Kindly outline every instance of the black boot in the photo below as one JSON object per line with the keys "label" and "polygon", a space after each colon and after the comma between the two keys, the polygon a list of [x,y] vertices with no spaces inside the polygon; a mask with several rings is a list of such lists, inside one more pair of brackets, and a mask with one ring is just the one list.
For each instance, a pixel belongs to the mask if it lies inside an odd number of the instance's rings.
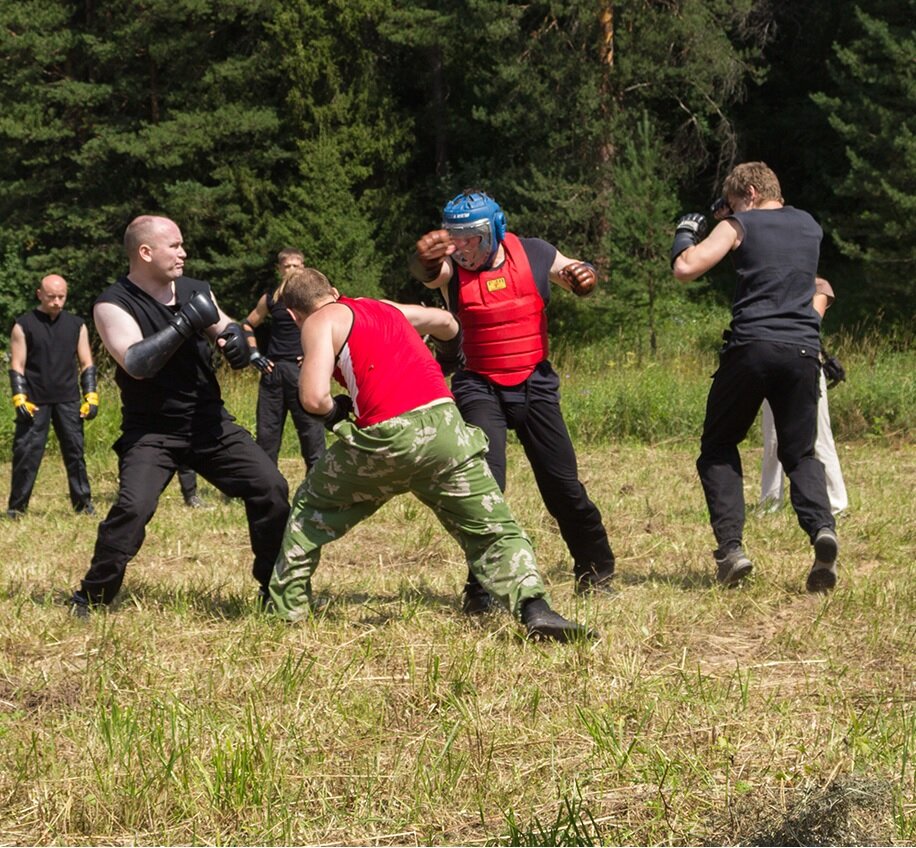
{"label": "black boot", "polygon": [[462,602],[462,611],[468,615],[479,615],[489,612],[492,606],[492,599],[488,592],[484,589],[475,576],[470,571],[463,591]]}
{"label": "black boot", "polygon": [[604,562],[578,562],[574,563],[575,591],[578,595],[590,592],[611,592],[611,584],[615,571],[615,561],[612,555],[611,560]]}
{"label": "black boot", "polygon": [[563,643],[582,638],[587,639],[596,639],[600,636],[594,631],[580,624],[566,619],[556,611],[552,610],[544,598],[536,598],[525,601],[522,606],[521,619],[526,628],[528,637],[534,640],[553,640]]}

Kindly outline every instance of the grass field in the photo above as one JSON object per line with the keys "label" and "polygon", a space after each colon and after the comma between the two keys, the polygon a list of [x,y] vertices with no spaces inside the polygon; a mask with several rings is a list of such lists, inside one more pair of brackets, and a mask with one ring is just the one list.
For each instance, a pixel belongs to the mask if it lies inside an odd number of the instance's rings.
{"label": "grass field", "polygon": [[[694,441],[673,440],[659,445],[583,445],[580,472],[605,518],[619,563],[616,595],[581,601],[573,595],[569,561],[517,447],[510,447],[509,501],[534,541],[556,607],[600,630],[601,642],[563,646],[526,643],[506,612],[469,622],[459,610],[465,568],[458,548],[419,503],[401,497],[327,551],[314,583],[330,602],[318,620],[287,627],[256,612],[243,508],[202,485],[210,511],[186,510],[174,481],[167,490],[115,609],[85,622],[70,617],[64,600],[88,567],[97,520],[71,514],[59,457],[46,457],[29,514],[19,522],[0,522],[0,842],[7,844],[779,844],[913,844],[916,840],[916,580],[916,450],[907,442],[859,441],[840,447],[852,506],[840,522],[840,587],[828,597],[808,596],[803,588],[811,551],[791,512],[749,516],[745,545],[757,568],[749,586],[722,591],[713,582],[712,540],[694,467]],[[117,489],[113,454],[94,451],[88,467],[102,516]],[[757,492],[760,450],[745,451],[749,501]],[[281,469],[297,485],[301,462],[285,457]]]}

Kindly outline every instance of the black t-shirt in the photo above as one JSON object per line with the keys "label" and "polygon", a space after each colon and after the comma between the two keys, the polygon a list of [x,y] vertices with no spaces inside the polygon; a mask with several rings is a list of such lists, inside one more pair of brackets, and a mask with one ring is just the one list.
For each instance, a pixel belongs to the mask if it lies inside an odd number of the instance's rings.
{"label": "black t-shirt", "polygon": [[[220,390],[211,362],[211,350],[207,339],[201,334],[196,334],[183,343],[157,374],[147,379],[134,379],[118,365],[116,372],[116,382],[120,389],[122,405],[122,429],[125,433],[141,432],[192,436],[217,432],[222,421],[231,419],[222,402]],[[176,303],[172,306],[163,305],[123,276],[99,296],[95,303],[111,303],[123,309],[137,321],[144,339],[168,327],[171,319],[196,292],[209,293],[211,288],[207,283],[182,276],[175,281]]]}
{"label": "black t-shirt", "polygon": [[742,243],[731,253],[738,280],[734,296],[731,344],[764,341],[806,345],[817,351],[819,347],[820,316],[812,306],[822,230],[809,213],[788,206],[775,209],[756,209],[734,214],[743,229]]}
{"label": "black t-shirt", "polygon": [[302,355],[301,340],[301,332],[281,300],[274,300],[272,291],[268,291],[266,301],[271,319],[269,340],[266,354],[272,361],[294,361]]}
{"label": "black t-shirt", "polygon": [[80,332],[85,322],[75,315],[62,311],[54,320],[46,313],[37,308],[18,317],[15,322],[22,328],[26,342],[26,358],[25,375],[29,389],[29,400],[38,405],[77,401],[81,398],[77,377],[78,371],[75,361]]}

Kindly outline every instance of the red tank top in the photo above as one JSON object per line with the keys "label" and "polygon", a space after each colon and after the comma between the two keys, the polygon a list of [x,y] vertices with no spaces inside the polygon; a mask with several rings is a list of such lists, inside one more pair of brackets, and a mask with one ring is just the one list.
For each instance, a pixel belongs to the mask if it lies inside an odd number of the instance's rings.
{"label": "red tank top", "polygon": [[508,232],[502,243],[506,259],[499,268],[473,272],[459,267],[458,309],[463,331],[463,348],[467,369],[482,375],[502,386],[518,385],[529,377],[536,366],[548,356],[547,320],[544,302],[538,290],[523,246],[517,236]]}
{"label": "red tank top", "polygon": [[349,335],[337,358],[333,377],[346,388],[353,400],[357,426],[364,427],[384,421],[437,400],[452,398],[439,366],[416,330],[397,308],[373,299],[340,297],[338,302],[348,307],[353,312],[353,324]]}

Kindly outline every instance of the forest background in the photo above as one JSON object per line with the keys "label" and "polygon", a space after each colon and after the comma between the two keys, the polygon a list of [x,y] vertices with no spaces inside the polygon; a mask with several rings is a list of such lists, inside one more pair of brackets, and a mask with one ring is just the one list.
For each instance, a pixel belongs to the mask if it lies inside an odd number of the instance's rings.
{"label": "forest background", "polygon": [[[602,288],[589,302],[557,297],[550,312],[553,334],[587,341],[620,334],[654,351],[668,324],[728,303],[732,285],[727,270],[685,287],[671,278],[667,249],[680,213],[708,209],[733,163],[761,158],[778,172],[787,203],[810,210],[825,229],[821,269],[839,294],[828,328],[881,333],[909,345],[914,307],[916,171],[913,0],[665,0],[543,2],[382,0],[108,0],[101,2],[6,0],[0,12],[0,314],[4,327],[34,303],[34,287],[45,273],[60,272],[71,282],[70,309],[87,317],[99,291],[126,267],[120,242],[126,222],[141,212],[163,212],[181,224],[189,251],[188,274],[211,281],[226,312],[243,317],[272,279],[276,250],[296,245],[345,292],[417,301],[424,294],[406,273],[406,258],[420,234],[438,225],[442,203],[468,185],[483,187],[500,200],[514,232],[546,238],[566,253],[596,263]],[[707,332],[713,344],[721,324]]]}

